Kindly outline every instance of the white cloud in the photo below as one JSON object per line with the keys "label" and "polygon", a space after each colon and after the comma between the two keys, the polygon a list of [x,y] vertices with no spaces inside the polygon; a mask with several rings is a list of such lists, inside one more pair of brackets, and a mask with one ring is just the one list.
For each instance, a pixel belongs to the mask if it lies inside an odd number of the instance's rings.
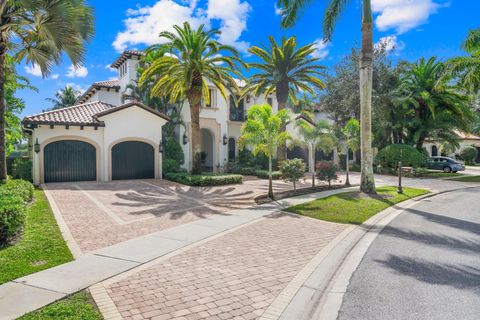
{"label": "white cloud", "polygon": [[42,77],[42,74],[41,69],[38,65],[34,64],[30,65],[28,65],[24,67],[25,71],[29,74],[38,77]]}
{"label": "white cloud", "polygon": [[105,66],[105,69],[111,72],[117,72],[117,69],[116,69],[110,66],[112,65],[109,64]]}
{"label": "white cloud", "polygon": [[249,48],[249,43],[238,40],[243,32],[247,27],[248,14],[251,8],[247,1],[242,2],[239,0],[209,0],[208,5],[207,14],[210,19],[217,19],[221,21],[220,31],[222,32],[218,40],[222,43],[235,46],[241,51],[245,51]]}
{"label": "white cloud", "polygon": [[54,80],[58,79],[60,75],[58,74],[53,74],[49,77]]}
{"label": "white cloud", "polygon": [[86,67],[82,66],[76,67],[73,65],[72,64],[69,68],[67,73],[66,76],[70,78],[82,78],[87,76],[88,74],[88,70]]}
{"label": "white cloud", "polygon": [[89,87],[85,87],[75,83],[66,83],[66,85],[64,86],[71,87],[76,90],[82,93],[83,94],[88,88]]}
{"label": "white cloud", "polygon": [[125,30],[118,33],[112,46],[118,51],[124,51],[127,47],[141,44],[152,45],[162,41],[158,36],[161,31],[173,31],[173,25],[180,25],[187,20],[194,29],[204,23],[208,29],[213,21],[218,20],[220,25],[221,34],[218,40],[223,43],[233,45],[242,50],[246,50],[250,44],[239,40],[240,36],[247,27],[246,23],[250,9],[248,2],[239,0],[209,0],[206,8],[198,6],[198,1],[194,0],[184,1],[180,4],[172,0],[159,0],[152,6],[139,7],[127,10],[127,19],[124,20]]}
{"label": "white cloud", "polygon": [[405,44],[402,40],[401,42],[396,35],[393,35],[389,36],[381,37],[377,43],[375,43],[375,47],[377,47],[384,46],[387,53],[388,52],[395,51],[397,52],[402,50],[405,48]]}
{"label": "white cloud", "polygon": [[275,14],[281,16],[282,14],[282,9],[278,7],[276,3],[274,3],[274,6]]}
{"label": "white cloud", "polygon": [[447,3],[441,4],[436,2],[433,0],[372,0],[372,8],[373,12],[378,14],[375,20],[376,27],[381,31],[393,29],[399,34],[404,33],[428,21],[430,15],[435,14],[440,7],[449,5]]}
{"label": "white cloud", "polygon": [[329,49],[330,43],[328,42],[326,42],[322,39],[318,39],[314,41],[314,46],[315,50],[311,55],[315,58],[317,58],[321,60],[325,59],[328,55],[329,53]]}

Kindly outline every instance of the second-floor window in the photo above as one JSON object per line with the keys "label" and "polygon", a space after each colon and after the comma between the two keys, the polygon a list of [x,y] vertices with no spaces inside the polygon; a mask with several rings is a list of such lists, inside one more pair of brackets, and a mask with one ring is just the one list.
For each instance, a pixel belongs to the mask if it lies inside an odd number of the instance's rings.
{"label": "second-floor window", "polygon": [[209,108],[213,108],[217,106],[216,105],[215,101],[216,101],[215,97],[215,93],[214,89],[209,89],[209,101],[206,101],[205,103],[205,107]]}
{"label": "second-floor window", "polygon": [[244,101],[243,99],[239,101],[238,105],[235,104],[234,96],[230,96],[230,101],[229,106],[230,104],[229,113],[229,120],[232,121],[244,121],[245,119],[245,114]]}
{"label": "second-floor window", "polygon": [[271,106],[273,107],[273,99],[269,97],[268,99],[267,97],[267,103]]}

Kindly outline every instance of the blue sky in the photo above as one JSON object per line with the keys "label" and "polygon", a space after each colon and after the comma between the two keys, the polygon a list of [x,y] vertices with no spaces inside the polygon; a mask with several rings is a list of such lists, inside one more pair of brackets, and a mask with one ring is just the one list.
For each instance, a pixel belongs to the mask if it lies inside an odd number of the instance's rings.
{"label": "blue sky", "polygon": [[[296,36],[300,45],[316,41],[318,49],[316,55],[322,58],[321,63],[328,67],[340,59],[353,47],[358,45],[360,38],[360,0],[352,0],[337,25],[332,41],[326,46],[322,41],[321,20],[327,0],[314,0],[312,6],[303,14],[294,28],[284,30],[279,27],[280,16],[275,6],[276,0],[151,0],[147,1],[109,0],[86,0],[95,10],[96,33],[92,41],[88,44],[84,67],[74,70],[66,57],[61,65],[55,67],[49,78],[43,79],[34,66],[19,65],[17,69],[20,74],[28,77],[39,92],[23,91],[19,94],[27,104],[22,116],[39,112],[51,106],[44,98],[53,97],[56,91],[68,84],[85,89],[93,82],[113,78],[117,74],[106,67],[119,55],[123,49],[141,49],[156,42],[158,32],[187,20],[195,25],[202,23],[222,30],[220,41],[233,45],[243,52],[251,45],[266,43],[269,34],[279,38],[283,35]],[[443,59],[462,54],[459,46],[469,29],[480,27],[479,15],[480,5],[479,0],[372,0],[375,22],[374,41],[388,41],[397,48],[391,58],[413,61],[421,57],[437,56]],[[253,59],[244,53],[246,62]]]}

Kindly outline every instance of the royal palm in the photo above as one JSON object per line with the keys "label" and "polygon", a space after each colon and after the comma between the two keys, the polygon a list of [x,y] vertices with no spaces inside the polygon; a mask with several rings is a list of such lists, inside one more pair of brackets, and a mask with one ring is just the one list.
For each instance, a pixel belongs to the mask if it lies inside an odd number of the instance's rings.
{"label": "royal palm", "polygon": [[58,91],[55,95],[55,98],[48,98],[45,100],[49,101],[53,103],[53,108],[51,109],[56,109],[68,107],[74,105],[77,99],[81,93],[79,90],[77,90],[71,86],[67,85],[62,89]]}
{"label": "royal palm", "polygon": [[166,43],[150,47],[146,52],[154,50],[163,53],[157,57],[143,73],[139,80],[140,86],[149,81],[153,81],[150,94],[154,97],[169,97],[171,102],[179,101],[185,97],[189,102],[191,117],[191,139],[192,173],[197,174],[201,173],[201,153],[200,112],[203,101],[209,101],[208,81],[212,83],[220,92],[224,99],[228,101],[227,96],[230,92],[235,98],[239,93],[239,89],[233,75],[241,76],[238,66],[243,64],[239,57],[239,53],[233,47],[221,44],[212,38],[219,36],[220,31],[215,29],[206,31],[203,25],[194,31],[186,21],[183,26],[174,25],[175,33],[165,31],[160,33],[160,38],[167,39]]}
{"label": "royal palm", "polygon": [[11,54],[17,62],[24,61],[39,67],[44,76],[48,75],[53,65],[61,62],[62,53],[66,53],[76,67],[82,63],[85,50],[84,44],[93,34],[93,18],[92,9],[82,0],[58,0],[54,1],[42,0],[33,1],[29,0],[1,0],[0,5],[0,181],[6,179],[5,138],[5,90],[4,92],[6,57],[7,53]]}
{"label": "royal palm", "polygon": [[[371,0],[362,0],[362,18],[361,29],[362,33],[360,65],[360,98],[361,130],[361,160],[362,164],[361,183],[360,189],[364,192],[369,193],[375,193],[375,185],[373,173],[372,133],[371,126],[372,93],[373,65],[373,30],[371,4]],[[350,1],[348,0],[329,0],[323,21],[324,41],[330,41],[332,37],[335,25],[342,12]],[[282,27],[289,27],[293,25],[297,19],[299,12],[309,5],[314,0],[278,0],[278,4],[282,11]]]}

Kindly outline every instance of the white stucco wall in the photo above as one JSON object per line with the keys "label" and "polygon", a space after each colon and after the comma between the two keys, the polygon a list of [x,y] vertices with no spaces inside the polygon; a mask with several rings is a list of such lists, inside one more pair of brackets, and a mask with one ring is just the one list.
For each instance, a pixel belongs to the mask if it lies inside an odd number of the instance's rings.
{"label": "white stucco wall", "polygon": [[[459,153],[461,149],[467,146],[473,146],[479,148],[480,148],[480,140],[474,139],[464,139],[459,141],[459,148],[456,149],[453,153],[449,154],[447,154],[447,156],[452,157]],[[424,146],[427,150],[430,156],[432,156],[432,147],[435,145],[437,148],[438,153],[437,154],[439,157],[441,154],[441,144],[443,143],[436,141],[429,141],[424,143]]]}

